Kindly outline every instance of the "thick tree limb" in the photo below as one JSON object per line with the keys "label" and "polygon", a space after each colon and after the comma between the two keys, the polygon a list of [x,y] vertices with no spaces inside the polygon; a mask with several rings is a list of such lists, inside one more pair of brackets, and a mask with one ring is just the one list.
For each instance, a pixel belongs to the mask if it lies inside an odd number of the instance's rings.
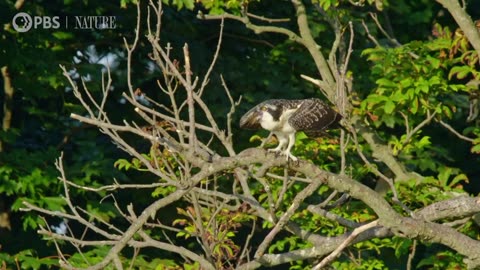
{"label": "thick tree limb", "polygon": [[459,196],[452,199],[448,200],[441,201],[427,206],[416,212],[415,211],[415,215],[422,217],[426,220],[430,221],[434,221],[444,219],[457,219],[473,215],[480,212],[480,198],[478,197]]}
{"label": "thick tree limb", "polygon": [[[11,126],[13,106],[13,98],[14,90],[9,72],[8,71],[8,67],[4,65],[1,69],[1,73],[3,78],[4,84],[4,98],[3,111],[2,130],[5,131],[9,130]],[[0,152],[4,151],[3,150],[3,143],[4,142],[0,141]]]}
{"label": "thick tree limb", "polygon": [[380,141],[377,135],[369,128],[365,124],[358,116],[354,116],[351,120],[353,125],[357,131],[360,136],[367,142],[372,149],[372,154],[374,158],[383,162],[395,175],[395,181],[406,181],[406,180],[422,178],[419,174],[412,172],[407,171],[397,159],[393,155],[389,147]]}
{"label": "thick tree limb", "polygon": [[335,82],[336,84],[334,77],[326,60],[320,50],[320,46],[316,43],[313,37],[308,24],[307,16],[307,12],[301,0],[291,0],[293,5],[296,13],[297,21],[298,28],[303,41],[303,44],[307,49],[310,53],[322,78],[330,87],[329,89],[324,89],[328,94],[328,98],[331,102],[335,100]]}
{"label": "thick tree limb", "polygon": [[435,0],[439,3],[445,8],[446,8],[455,20],[459,26],[463,31],[468,39],[470,43],[476,51],[479,56],[480,54],[480,33],[468,13],[466,13],[465,8],[462,8],[457,0]]}

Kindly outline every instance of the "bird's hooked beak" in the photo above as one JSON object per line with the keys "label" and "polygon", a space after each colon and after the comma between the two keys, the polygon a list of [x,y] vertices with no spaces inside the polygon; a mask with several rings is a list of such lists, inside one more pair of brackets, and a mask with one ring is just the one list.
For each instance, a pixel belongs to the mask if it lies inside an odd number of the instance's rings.
{"label": "bird's hooked beak", "polygon": [[262,116],[263,112],[262,110],[253,110],[255,111],[250,111],[243,116],[240,120],[240,128],[247,129],[259,129],[260,127],[260,120]]}

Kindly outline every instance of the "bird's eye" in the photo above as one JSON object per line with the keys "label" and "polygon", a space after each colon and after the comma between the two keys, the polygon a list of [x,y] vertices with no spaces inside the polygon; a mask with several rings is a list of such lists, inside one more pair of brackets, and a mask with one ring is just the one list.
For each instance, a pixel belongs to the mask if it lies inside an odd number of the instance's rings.
{"label": "bird's eye", "polygon": [[261,109],[263,111],[267,111],[267,107],[266,106],[262,106]]}

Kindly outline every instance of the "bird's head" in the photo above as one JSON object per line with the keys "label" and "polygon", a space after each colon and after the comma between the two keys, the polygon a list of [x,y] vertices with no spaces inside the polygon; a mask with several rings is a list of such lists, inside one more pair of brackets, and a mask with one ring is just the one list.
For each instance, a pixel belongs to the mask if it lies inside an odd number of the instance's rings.
{"label": "bird's head", "polygon": [[282,112],[281,106],[269,103],[270,102],[266,101],[256,106],[249,111],[245,114],[243,116],[240,121],[240,127],[246,129],[258,129],[262,127],[267,130],[271,130],[270,126],[274,125],[274,123],[278,123]]}

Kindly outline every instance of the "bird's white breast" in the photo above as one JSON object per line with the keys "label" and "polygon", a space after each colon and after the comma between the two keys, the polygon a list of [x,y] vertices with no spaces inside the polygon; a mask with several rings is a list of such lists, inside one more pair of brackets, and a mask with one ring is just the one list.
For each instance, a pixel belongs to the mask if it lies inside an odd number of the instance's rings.
{"label": "bird's white breast", "polygon": [[279,121],[275,121],[273,117],[270,113],[266,112],[262,112],[262,115],[260,119],[260,124],[262,127],[263,128],[270,131],[276,130],[280,124],[280,122]]}
{"label": "bird's white breast", "polygon": [[278,121],[275,120],[272,115],[268,112],[263,112],[260,121],[260,125],[265,129],[271,131],[276,131],[284,133],[290,133],[295,132],[294,128],[288,123],[288,120],[293,113],[298,109],[296,108],[292,109],[288,109],[283,113]]}

